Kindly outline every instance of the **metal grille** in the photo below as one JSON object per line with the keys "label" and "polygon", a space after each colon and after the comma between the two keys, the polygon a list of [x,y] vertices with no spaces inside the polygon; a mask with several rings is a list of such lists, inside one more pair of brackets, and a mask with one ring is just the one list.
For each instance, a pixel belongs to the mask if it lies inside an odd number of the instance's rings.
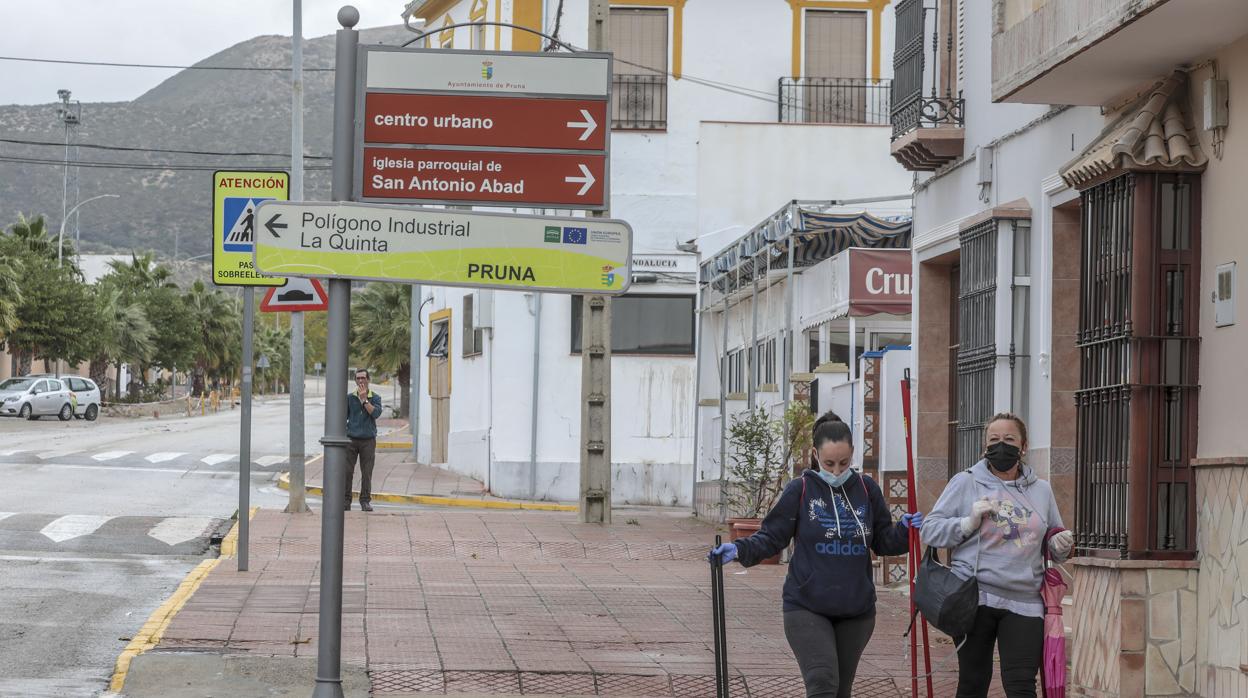
{"label": "metal grille", "polygon": [[884,125],[890,123],[892,82],[888,80],[877,80],[858,78],[820,77],[781,77],[779,81],[779,121],[783,123],[831,123]]}
{"label": "metal grille", "polygon": [[967,466],[958,459],[957,445],[958,441],[958,376],[959,326],[960,264],[954,264],[950,267],[949,278],[950,297],[948,303],[949,318],[948,395],[947,443],[946,448],[947,473],[949,480]]}
{"label": "metal grille", "polygon": [[665,130],[667,126],[667,76],[663,74],[617,74],[612,76],[612,130]]}
{"label": "metal grille", "polygon": [[958,299],[957,418],[955,462],[949,468],[963,469],[976,462],[983,447],[983,429],[994,411],[994,393],[997,268],[997,220],[989,220],[960,233],[959,291]]}
{"label": "metal grille", "polygon": [[1180,175],[1127,174],[1083,192],[1080,329],[1077,340],[1081,358],[1081,385],[1076,397],[1078,418],[1077,467],[1078,478],[1077,547],[1124,557],[1190,556],[1194,551],[1194,488],[1190,465],[1195,449],[1198,335],[1199,222],[1193,211],[1199,182]]}
{"label": "metal grille", "polygon": [[[934,8],[924,8],[922,0],[900,0],[896,7],[896,33],[894,56],[894,76],[891,99],[891,122],[895,139],[917,128],[943,126],[961,126],[963,122],[964,102],[960,92],[955,95],[951,86],[952,78],[946,75],[943,90],[938,89],[937,79],[940,43],[934,36],[929,49],[926,45],[926,12],[939,12]],[[926,60],[925,50],[930,50],[932,81],[928,95],[922,94]],[[953,45],[951,40],[946,40],[944,48],[944,64],[953,64]]]}

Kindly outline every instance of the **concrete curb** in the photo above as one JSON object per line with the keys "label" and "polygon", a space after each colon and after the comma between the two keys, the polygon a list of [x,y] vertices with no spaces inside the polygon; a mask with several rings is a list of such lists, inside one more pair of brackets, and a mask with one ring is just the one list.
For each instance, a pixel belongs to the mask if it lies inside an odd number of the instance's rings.
{"label": "concrete curb", "polygon": [[[121,692],[132,662],[138,655],[156,647],[175,616],[199,587],[207,576],[222,560],[234,557],[237,551],[238,526],[236,521],[231,530],[222,541],[219,557],[202,561],[186,575],[175,591],[154,611],[118,657],[110,684],[109,690],[114,693]],[[248,513],[249,518],[253,517],[260,507],[253,507]]]}
{"label": "concrete curb", "polygon": [[[578,511],[578,505],[508,500],[492,500],[448,497],[433,495],[375,493],[371,495],[375,501],[449,507],[490,509],[495,510],[516,510],[574,512]],[[278,478],[278,488],[287,490],[290,488],[290,472],[283,472]],[[305,484],[305,493],[324,498],[323,488]]]}

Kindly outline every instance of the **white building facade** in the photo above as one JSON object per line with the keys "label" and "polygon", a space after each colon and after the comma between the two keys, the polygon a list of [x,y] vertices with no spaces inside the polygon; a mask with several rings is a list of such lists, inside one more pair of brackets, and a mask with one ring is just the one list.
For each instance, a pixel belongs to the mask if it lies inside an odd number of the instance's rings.
{"label": "white building facade", "polygon": [[[905,193],[910,176],[887,156],[892,15],[885,0],[637,0],[611,3],[609,33],[614,56],[611,152],[611,217],[627,221],[634,229],[634,264],[630,292],[613,300],[612,420],[612,499],[615,503],[690,505],[694,475],[697,272],[699,261],[749,230],[785,200],[847,198]],[[445,359],[431,358],[420,368],[420,458],[478,478],[500,496],[572,501],[579,493],[580,415],[579,296],[425,287],[422,297],[422,357],[441,332],[449,339]],[[587,4],[534,0],[429,0],[415,9],[431,28],[486,19],[535,27],[579,48],[587,45]],[[546,41],[516,29],[481,26],[431,34],[428,46],[541,51]]]}

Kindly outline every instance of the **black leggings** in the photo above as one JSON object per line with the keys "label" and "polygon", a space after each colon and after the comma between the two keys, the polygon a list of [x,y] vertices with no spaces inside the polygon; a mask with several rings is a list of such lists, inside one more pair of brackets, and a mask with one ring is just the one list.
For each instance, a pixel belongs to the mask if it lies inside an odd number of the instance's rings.
{"label": "black leggings", "polygon": [[1003,687],[1008,698],[1036,698],[1036,679],[1042,660],[1043,653],[1044,619],[1037,617],[1030,617],[980,605],[978,609],[974,625],[959,653],[959,680],[956,698],[984,698],[988,695],[993,673],[993,649],[995,644],[999,652]]}
{"label": "black leggings", "polygon": [[784,610],[784,628],[787,639],[801,670],[807,698],[849,698],[859,660],[873,632],[875,624],[875,610],[861,616],[845,619],[831,619],[808,610]]}

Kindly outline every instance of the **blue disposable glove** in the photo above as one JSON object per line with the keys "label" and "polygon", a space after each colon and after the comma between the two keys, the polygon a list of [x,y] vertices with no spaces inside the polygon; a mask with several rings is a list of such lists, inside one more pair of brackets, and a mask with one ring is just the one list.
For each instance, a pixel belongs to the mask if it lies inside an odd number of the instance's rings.
{"label": "blue disposable glove", "polygon": [[709,562],[713,562],[715,557],[719,557],[723,565],[736,559],[738,554],[738,550],[734,543],[724,543],[712,549],[707,558]]}
{"label": "blue disposable glove", "polygon": [[920,529],[924,518],[923,512],[903,513],[900,522],[904,527],[914,529]]}

